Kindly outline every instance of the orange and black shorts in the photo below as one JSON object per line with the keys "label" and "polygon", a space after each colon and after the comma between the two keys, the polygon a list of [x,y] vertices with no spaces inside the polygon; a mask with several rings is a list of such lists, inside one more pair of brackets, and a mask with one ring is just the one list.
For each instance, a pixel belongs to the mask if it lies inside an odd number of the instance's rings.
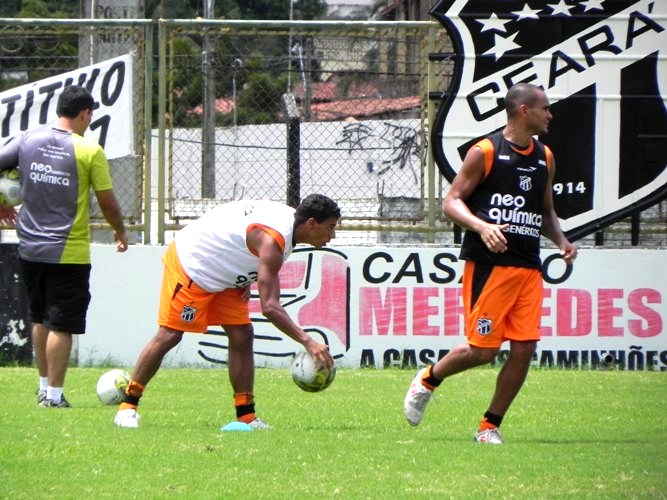
{"label": "orange and black shorts", "polygon": [[542,310],[543,282],[541,272],[537,269],[502,266],[493,266],[466,261],[464,266],[463,281],[463,298],[466,322],[465,326],[469,344],[484,348],[498,348],[505,340],[533,341],[540,340],[540,322]]}
{"label": "orange and black shorts", "polygon": [[241,325],[250,324],[248,302],[243,297],[244,290],[240,288],[231,288],[216,292],[208,292],[191,280],[183,268],[178,258],[173,241],[168,248],[163,258],[164,267],[158,317],[158,324],[178,331],[202,333],[207,331],[209,325]]}

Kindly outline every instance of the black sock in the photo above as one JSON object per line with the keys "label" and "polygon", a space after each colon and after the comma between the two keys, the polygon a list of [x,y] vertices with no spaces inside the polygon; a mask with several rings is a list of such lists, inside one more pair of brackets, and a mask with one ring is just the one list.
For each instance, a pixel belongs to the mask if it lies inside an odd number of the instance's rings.
{"label": "black sock", "polygon": [[237,419],[243,416],[248,414],[255,413],[255,406],[254,404],[251,404],[247,405],[235,406]]}
{"label": "black sock", "polygon": [[432,370],[433,366],[430,366],[428,370],[428,375],[423,380],[428,384],[434,387],[438,387],[442,382],[443,381],[438,379],[433,375]]}
{"label": "black sock", "polygon": [[140,398],[135,396],[127,395],[129,394],[125,393],[123,398],[123,402],[126,403],[131,404],[135,406],[138,406]]}
{"label": "black sock", "polygon": [[493,425],[497,427],[500,427],[503,417],[492,413],[489,411],[485,412],[484,417],[488,423]]}

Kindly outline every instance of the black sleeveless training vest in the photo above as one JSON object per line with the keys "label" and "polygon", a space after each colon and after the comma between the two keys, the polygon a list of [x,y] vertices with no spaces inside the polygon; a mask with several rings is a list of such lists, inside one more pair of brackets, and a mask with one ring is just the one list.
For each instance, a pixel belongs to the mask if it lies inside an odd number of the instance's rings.
{"label": "black sleeveless training vest", "polygon": [[485,221],[497,224],[510,223],[504,234],[508,242],[508,250],[504,253],[494,253],[489,251],[478,234],[470,230],[466,231],[461,249],[460,258],[490,265],[541,268],[540,249],[540,235],[544,195],[548,179],[547,157],[544,145],[533,138],[533,149],[528,155],[517,152],[503,136],[501,131],[477,143],[483,149],[488,149],[489,144],[484,142],[489,141],[493,150],[493,160],[490,171],[465,202],[473,214]]}

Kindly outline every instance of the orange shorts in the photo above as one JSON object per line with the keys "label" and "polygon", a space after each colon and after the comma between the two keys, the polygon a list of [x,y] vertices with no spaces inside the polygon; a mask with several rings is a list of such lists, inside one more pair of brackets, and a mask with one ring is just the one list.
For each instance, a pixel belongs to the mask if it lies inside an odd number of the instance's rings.
{"label": "orange shorts", "polygon": [[543,293],[543,279],[540,271],[535,269],[501,266],[484,266],[471,261],[466,261],[464,266],[463,281],[463,296],[465,316],[465,327],[469,343],[475,346],[485,348],[498,348],[505,340],[533,341],[540,340],[540,324]]}
{"label": "orange shorts", "polygon": [[243,299],[243,288],[232,288],[213,293],[204,290],[189,278],[178,259],[173,241],[169,246],[163,258],[164,267],[158,317],[158,324],[175,330],[201,333],[206,332],[209,325],[243,325],[251,323],[249,315],[248,302]]}

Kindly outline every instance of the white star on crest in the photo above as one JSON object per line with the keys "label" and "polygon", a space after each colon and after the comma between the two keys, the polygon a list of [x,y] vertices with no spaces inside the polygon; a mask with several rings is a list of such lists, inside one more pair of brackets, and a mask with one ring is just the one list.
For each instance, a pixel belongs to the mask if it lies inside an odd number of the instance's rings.
{"label": "white star on crest", "polygon": [[600,10],[604,10],[604,7],[602,7],[602,3],[606,0],[584,0],[577,3],[581,4],[584,8],[584,12],[595,9]]}
{"label": "white star on crest", "polygon": [[555,15],[562,14],[566,16],[570,16],[570,9],[573,7],[567,5],[566,0],[560,0],[558,5],[547,5],[548,8],[552,9],[551,15]]}
{"label": "white star on crest", "polygon": [[506,38],[498,35],[494,35],[494,46],[485,52],[483,55],[493,54],[496,61],[502,57],[506,52],[514,50],[521,47],[520,45],[515,43],[514,38],[518,35],[518,31],[512,35]]}
{"label": "white star on crest", "polygon": [[491,30],[506,33],[505,24],[506,24],[512,21],[504,21],[499,18],[495,13],[492,13],[489,19],[475,19],[478,23],[482,24],[481,32]]}
{"label": "white star on crest", "polygon": [[515,11],[511,13],[517,17],[517,21],[524,19],[539,19],[538,13],[540,9],[531,9],[529,5],[526,3],[521,11]]}

